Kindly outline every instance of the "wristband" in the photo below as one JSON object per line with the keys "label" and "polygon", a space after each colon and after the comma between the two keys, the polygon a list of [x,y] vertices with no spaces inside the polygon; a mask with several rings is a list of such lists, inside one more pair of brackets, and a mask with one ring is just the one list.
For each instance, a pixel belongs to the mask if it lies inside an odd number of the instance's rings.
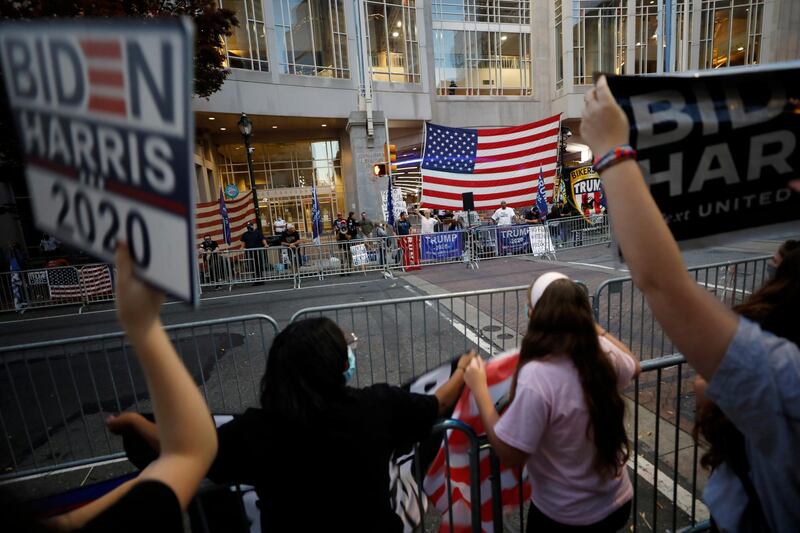
{"label": "wristband", "polygon": [[618,163],[628,159],[636,159],[636,151],[628,144],[615,147],[602,156],[595,157],[593,164],[595,172],[600,173],[610,167]]}

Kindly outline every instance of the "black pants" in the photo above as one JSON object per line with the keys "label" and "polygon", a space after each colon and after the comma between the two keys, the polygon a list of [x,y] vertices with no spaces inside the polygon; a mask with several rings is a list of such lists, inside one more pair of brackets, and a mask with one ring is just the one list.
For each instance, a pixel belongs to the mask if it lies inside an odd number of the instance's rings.
{"label": "black pants", "polygon": [[579,526],[562,524],[551,519],[544,514],[531,502],[528,512],[526,530],[527,533],[614,533],[623,528],[626,524],[630,515],[631,509],[631,501],[628,501],[617,510],[598,522],[592,524]]}

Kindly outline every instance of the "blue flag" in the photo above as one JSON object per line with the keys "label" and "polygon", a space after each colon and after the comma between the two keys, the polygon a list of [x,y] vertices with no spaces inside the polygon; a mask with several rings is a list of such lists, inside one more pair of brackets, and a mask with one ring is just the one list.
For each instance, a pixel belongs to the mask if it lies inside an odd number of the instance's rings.
{"label": "blue flag", "polygon": [[321,243],[322,226],[321,213],[317,193],[316,184],[312,183],[312,204],[311,208],[312,236],[313,241],[316,245]]}
{"label": "blue flag", "polygon": [[225,202],[224,198],[223,189],[220,185],[219,202],[220,214],[222,222],[223,230],[223,234],[226,245],[230,245],[231,241],[231,232],[229,219],[228,212]]}
{"label": "blue flag", "polygon": [[387,221],[388,225],[394,227],[395,221],[393,199],[391,181],[391,177],[389,177],[387,181],[388,181],[387,199]]}
{"label": "blue flag", "polygon": [[545,191],[545,187],[543,175],[541,166],[538,180],[537,203],[537,207],[539,211],[541,219],[546,221],[546,217],[548,212],[547,207],[547,203]]}

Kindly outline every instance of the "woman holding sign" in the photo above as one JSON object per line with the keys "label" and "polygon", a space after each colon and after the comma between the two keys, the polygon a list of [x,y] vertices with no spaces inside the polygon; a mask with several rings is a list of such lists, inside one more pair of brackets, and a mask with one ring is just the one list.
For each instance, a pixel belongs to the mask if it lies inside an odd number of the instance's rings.
{"label": "woman holding sign", "polygon": [[[759,325],[735,314],[689,276],[677,245],[652,197],[635,158],[635,151],[628,145],[630,132],[627,117],[614,99],[605,77],[600,77],[596,87],[587,93],[581,132],[596,157],[595,168],[601,176],[615,235],[635,283],[644,294],[655,317],[686,360],[709,384],[705,396],[715,403],[745,437],[746,475],[760,501],[764,521],[747,530],[796,531],[800,521],[800,460],[797,452],[800,442],[800,352],[797,345],[764,331]],[[740,491],[736,479],[720,480],[712,476],[706,488],[726,492]],[[787,185],[800,192],[800,179],[791,179]],[[711,506],[712,517],[721,509]],[[732,484],[720,487],[718,483]]]}

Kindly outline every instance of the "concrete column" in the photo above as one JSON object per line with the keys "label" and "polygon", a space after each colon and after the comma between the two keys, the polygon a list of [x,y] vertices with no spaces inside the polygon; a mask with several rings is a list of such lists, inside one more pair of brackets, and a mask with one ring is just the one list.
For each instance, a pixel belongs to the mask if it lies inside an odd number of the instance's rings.
{"label": "concrete column", "polygon": [[351,172],[345,172],[345,195],[346,211],[366,211],[373,220],[378,220],[382,217],[380,191],[387,190],[387,177],[374,177],[372,173],[372,164],[383,161],[384,157],[383,151],[386,140],[385,118],[382,111],[373,111],[374,134],[371,140],[367,138],[366,117],[366,112],[355,111],[350,113],[346,129],[349,137],[349,144],[351,159]]}

